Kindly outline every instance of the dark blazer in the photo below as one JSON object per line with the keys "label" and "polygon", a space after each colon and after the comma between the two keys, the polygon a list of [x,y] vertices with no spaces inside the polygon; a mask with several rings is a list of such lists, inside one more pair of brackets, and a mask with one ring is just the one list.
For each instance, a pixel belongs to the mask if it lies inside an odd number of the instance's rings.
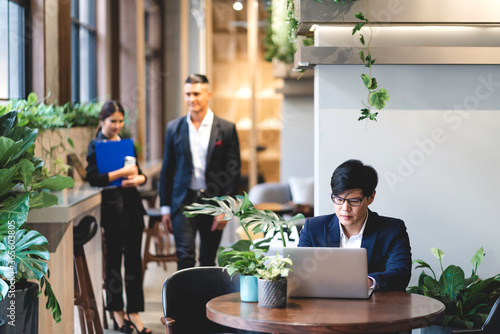
{"label": "dark blazer", "polygon": [[[129,228],[128,223],[138,221],[136,228],[144,229],[144,222],[143,217],[146,213],[139,193],[136,188],[125,188],[117,187],[113,188],[103,189],[102,193],[101,210],[101,226],[105,228],[112,227]],[[97,167],[95,148],[95,141],[107,139],[100,131],[95,139],[90,142],[88,147],[87,160],[88,164],[86,169],[87,173],[87,178],[91,186],[106,187],[110,185],[108,173],[99,173]],[[143,175],[142,172],[139,167],[139,174]],[[135,217],[128,217],[132,213]]]}
{"label": "dark blazer", "polygon": [[[408,236],[404,222],[398,219],[380,216],[376,213],[369,210],[367,223],[364,231],[361,246],[367,250],[368,266],[368,274],[375,279],[378,285],[377,291],[399,290],[405,291],[410,279],[411,273],[411,249]],[[332,214],[307,219],[301,232],[298,247],[339,247],[340,243],[340,228],[339,221],[336,215]]]}
{"label": "dark blazer", "polygon": [[[186,194],[190,184],[193,171],[193,165],[189,139],[189,130],[186,116],[171,121],[167,124],[164,147],[163,162],[159,191],[161,206],[170,206],[172,216],[176,214]],[[207,197],[227,195],[236,195],[239,184],[241,165],[239,143],[236,129],[234,124],[215,116],[213,122],[207,153],[207,161],[205,175],[207,187],[206,192]]]}

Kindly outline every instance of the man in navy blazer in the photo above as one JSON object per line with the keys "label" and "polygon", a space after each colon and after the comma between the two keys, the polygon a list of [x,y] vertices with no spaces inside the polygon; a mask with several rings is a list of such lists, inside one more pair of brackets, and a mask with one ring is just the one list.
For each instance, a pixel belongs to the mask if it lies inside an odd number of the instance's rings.
{"label": "man in navy blazer", "polygon": [[373,167],[365,165],[360,160],[348,160],[340,165],[334,172],[331,179],[332,199],[336,213],[307,219],[301,232],[298,247],[334,247],[357,248],[363,247],[367,250],[369,286],[373,286],[375,290],[380,291],[398,290],[405,291],[411,277],[411,249],[405,223],[399,219],[381,216],[367,208],[374,200],[378,178],[377,173]]}
{"label": "man in navy blazer", "polygon": [[197,231],[200,236],[200,244],[199,261],[201,266],[213,266],[223,230],[227,222],[220,220],[222,216],[215,217],[203,215],[188,219],[183,214],[183,207],[196,202],[200,202],[201,198],[236,194],[239,185],[241,165],[239,143],[235,125],[214,115],[208,106],[212,96],[207,77],[199,74],[191,74],[187,79],[184,86],[185,100],[188,107],[188,115],[171,121],[167,124],[164,147],[163,163],[159,190],[163,225],[174,235],[178,260],[178,269],[192,267],[196,264],[195,251],[195,239]]}

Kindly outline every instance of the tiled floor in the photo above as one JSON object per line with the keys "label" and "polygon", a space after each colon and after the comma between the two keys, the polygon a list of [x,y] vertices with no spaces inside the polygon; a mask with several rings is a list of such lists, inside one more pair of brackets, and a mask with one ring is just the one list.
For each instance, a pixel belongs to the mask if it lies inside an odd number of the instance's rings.
{"label": "tiled floor", "polygon": [[[156,334],[161,333],[166,333],[165,328],[161,323],[160,319],[163,315],[162,308],[162,289],[165,279],[176,270],[177,266],[176,262],[168,262],[165,270],[162,265],[152,262],[150,262],[146,271],[143,284],[145,299],[145,312],[140,314],[145,326],[150,329]],[[237,221],[230,221],[223,234],[222,238],[221,245],[227,246],[235,242],[236,237],[235,230],[238,225]],[[112,319],[108,320],[109,329],[104,330],[104,334],[119,333],[118,331],[113,331],[113,324]],[[75,307],[75,334],[80,334],[80,327],[78,319],[78,314]],[[100,314],[100,318],[102,319],[103,314]]]}
{"label": "tiled floor", "polygon": [[[140,314],[145,326],[150,329],[156,334],[161,333],[165,333],[165,328],[161,323],[160,319],[163,315],[162,308],[162,291],[163,283],[167,276],[174,272],[177,266],[176,263],[167,263],[167,270],[164,270],[162,266],[160,266],[155,263],[149,263],[145,274],[144,281],[145,307],[145,312]],[[112,329],[112,321],[108,321],[110,329],[104,331],[104,333],[120,333]]]}

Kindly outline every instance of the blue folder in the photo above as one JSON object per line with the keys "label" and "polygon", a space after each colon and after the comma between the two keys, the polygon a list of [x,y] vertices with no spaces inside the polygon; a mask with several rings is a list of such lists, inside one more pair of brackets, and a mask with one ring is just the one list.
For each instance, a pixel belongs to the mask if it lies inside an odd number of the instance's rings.
{"label": "blue folder", "polygon": [[[95,146],[97,166],[99,173],[108,173],[119,169],[124,166],[124,160],[126,156],[135,156],[134,148],[132,139],[123,139],[119,141],[96,141]],[[120,186],[123,178],[120,178],[110,183],[110,186]]]}

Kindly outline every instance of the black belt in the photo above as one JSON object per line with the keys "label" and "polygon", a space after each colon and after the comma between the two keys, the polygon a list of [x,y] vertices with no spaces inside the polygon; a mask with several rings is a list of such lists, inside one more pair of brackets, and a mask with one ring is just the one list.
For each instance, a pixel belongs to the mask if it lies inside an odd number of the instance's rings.
{"label": "black belt", "polygon": [[192,189],[188,189],[185,200],[185,203],[189,204],[194,203],[206,203],[206,201],[201,201],[201,199],[206,198],[206,190],[204,189],[200,189],[196,190]]}

